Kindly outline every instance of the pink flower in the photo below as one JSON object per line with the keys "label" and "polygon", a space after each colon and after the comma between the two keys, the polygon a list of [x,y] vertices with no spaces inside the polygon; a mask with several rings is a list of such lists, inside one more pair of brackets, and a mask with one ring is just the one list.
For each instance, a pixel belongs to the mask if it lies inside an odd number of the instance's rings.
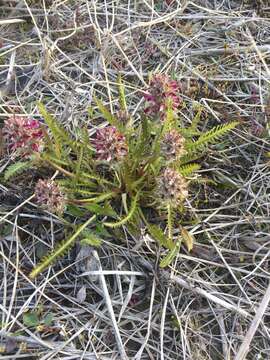
{"label": "pink flower", "polygon": [[59,215],[62,215],[64,211],[66,203],[66,200],[62,191],[58,184],[53,180],[44,180],[40,179],[37,183],[35,189],[35,198],[38,205],[44,209],[50,212],[55,213]]}
{"label": "pink flower", "polygon": [[120,133],[114,126],[109,126],[102,129],[98,130],[96,134],[96,138],[92,140],[92,144],[96,152],[96,158],[99,160],[104,160],[110,162],[112,162],[116,160],[120,160],[126,156],[128,152],[128,147],[126,141],[125,136]]}
{"label": "pink flower", "polygon": [[180,173],[175,170],[171,168],[166,168],[163,173],[158,179],[158,193],[162,201],[166,204],[170,204],[174,207],[176,207],[182,203],[186,199],[188,195],[188,184],[186,180]]}
{"label": "pink flower", "polygon": [[160,116],[162,120],[166,114],[166,112],[170,107],[176,113],[182,101],[182,100],[179,94],[180,86],[178,82],[169,78],[167,75],[159,74],[154,75],[149,84],[149,89],[147,94],[143,94],[147,104],[145,111],[148,115]]}
{"label": "pink flower", "polygon": [[21,156],[30,156],[34,152],[41,152],[43,148],[43,133],[40,122],[34,119],[14,115],[5,120],[4,125],[2,130],[5,143],[9,150],[13,152],[17,151]]}
{"label": "pink flower", "polygon": [[163,138],[161,142],[161,151],[164,157],[169,161],[173,161],[178,159],[183,156],[186,152],[185,147],[184,149],[185,139],[177,130],[173,129],[172,130],[166,133]]}

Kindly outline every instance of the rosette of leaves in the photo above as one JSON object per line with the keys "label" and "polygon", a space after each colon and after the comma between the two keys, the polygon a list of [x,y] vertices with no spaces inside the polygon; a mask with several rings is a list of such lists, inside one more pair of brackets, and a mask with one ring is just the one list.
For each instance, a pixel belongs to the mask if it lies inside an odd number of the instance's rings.
{"label": "rosette of leaves", "polygon": [[[68,212],[77,214],[83,219],[90,214],[94,216],[80,227],[75,236],[65,241],[43,260],[32,272],[32,278],[41,272],[72,245],[79,234],[83,233],[87,224],[94,221],[101,227],[115,232],[124,225],[133,228],[139,227],[143,223],[148,229],[150,233],[164,248],[168,249],[168,254],[162,261],[161,266],[165,266],[170,263],[179,250],[181,242],[173,240],[173,231],[175,227],[180,227],[176,220],[185,210],[185,202],[188,195],[190,183],[196,179],[196,173],[200,168],[200,159],[209,147],[237,125],[235,122],[219,125],[205,132],[201,132],[198,125],[199,115],[194,120],[188,128],[183,128],[180,121],[170,107],[166,110],[166,116],[159,122],[150,120],[146,113],[142,115],[139,122],[134,122],[129,118],[128,123],[123,123],[106,108],[100,100],[96,99],[96,104],[99,112],[109,124],[110,129],[89,140],[88,129],[79,129],[76,140],[48,113],[43,105],[39,103],[39,109],[48,127],[48,134],[45,138],[45,149],[40,156],[42,161],[58,171],[62,175],[59,183],[68,199]],[[152,223],[153,213],[164,216],[164,230]],[[121,84],[120,89],[120,103],[123,111],[127,112],[124,90]],[[187,238],[186,232],[182,230],[182,237]],[[92,232],[92,237],[97,238],[96,234]],[[109,150],[114,151],[110,157]]]}

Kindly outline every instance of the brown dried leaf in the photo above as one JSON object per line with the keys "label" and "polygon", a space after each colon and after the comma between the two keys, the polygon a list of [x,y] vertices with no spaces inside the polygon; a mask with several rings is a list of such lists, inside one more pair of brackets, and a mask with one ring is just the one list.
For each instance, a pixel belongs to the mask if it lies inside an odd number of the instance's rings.
{"label": "brown dried leaf", "polygon": [[193,235],[189,233],[186,229],[181,226],[180,227],[181,235],[184,241],[184,243],[189,253],[192,249],[193,249],[194,239]]}

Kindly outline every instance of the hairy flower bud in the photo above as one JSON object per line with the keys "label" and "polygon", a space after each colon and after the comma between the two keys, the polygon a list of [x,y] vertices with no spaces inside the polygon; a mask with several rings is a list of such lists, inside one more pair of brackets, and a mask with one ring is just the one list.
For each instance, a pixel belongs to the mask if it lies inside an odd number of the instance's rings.
{"label": "hairy flower bud", "polygon": [[188,184],[186,180],[180,173],[175,170],[170,168],[166,168],[163,173],[158,180],[158,192],[161,199],[163,202],[170,204],[175,207],[179,205],[187,198],[188,194]]}
{"label": "hairy flower bud", "polygon": [[185,141],[185,139],[177,130],[173,129],[165,134],[161,142],[161,152],[165,158],[169,161],[173,161],[178,159],[186,153],[186,151],[184,147]]}
{"label": "hairy flower bud", "polygon": [[53,180],[44,180],[40,179],[37,183],[35,189],[35,198],[38,205],[44,209],[50,212],[55,213],[59,215],[63,214],[66,204],[66,200],[62,191],[58,184]]}
{"label": "hairy flower bud", "polygon": [[25,157],[30,156],[34,152],[41,152],[43,148],[43,134],[40,122],[34,119],[14,115],[5,120],[4,125],[2,130],[4,141],[8,149],[13,152],[17,151],[19,155]]}
{"label": "hairy flower bud", "polygon": [[182,100],[179,94],[180,86],[178,82],[169,78],[167,75],[157,74],[150,80],[149,86],[148,93],[144,95],[145,100],[147,101],[147,105],[145,111],[148,115],[160,116],[163,120],[165,116],[168,109],[172,109],[175,113],[178,110]]}
{"label": "hairy flower bud", "polygon": [[98,130],[96,134],[96,138],[92,140],[92,144],[96,152],[96,157],[98,160],[102,160],[110,162],[120,160],[127,155],[128,151],[128,147],[126,141],[125,136],[120,133],[114,126],[109,126],[102,129]]}

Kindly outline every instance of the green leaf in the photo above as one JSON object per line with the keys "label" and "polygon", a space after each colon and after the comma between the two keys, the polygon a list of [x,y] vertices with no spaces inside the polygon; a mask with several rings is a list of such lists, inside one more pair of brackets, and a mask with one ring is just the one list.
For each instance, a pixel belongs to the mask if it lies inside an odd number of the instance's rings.
{"label": "green leaf", "polygon": [[140,129],[139,127],[138,132],[135,137],[131,137],[132,141],[131,140],[129,144],[130,152],[134,158],[142,159],[143,158],[148,157],[151,152],[151,146],[152,142],[151,137],[152,137],[151,128],[152,128],[151,124],[146,117],[142,117],[141,122]]}
{"label": "green leaf", "polygon": [[48,251],[48,246],[47,246],[42,242],[38,242],[35,247],[35,253],[36,259],[40,260],[41,259],[45,256]]}
{"label": "green leaf", "polygon": [[5,223],[7,224],[1,224],[0,231],[0,236],[3,237],[7,236],[8,235],[12,234],[12,233],[14,229],[14,225],[11,223],[12,224]]}
{"label": "green leaf", "polygon": [[71,162],[67,162],[66,160],[60,159],[54,156],[54,154],[47,153],[43,153],[41,156],[43,160],[48,161],[52,161],[50,162],[54,163],[58,165],[69,166],[71,165]]}
{"label": "green leaf", "polygon": [[189,152],[193,152],[197,151],[202,150],[210,144],[214,143],[221,137],[234,128],[239,124],[235,121],[230,123],[219,125],[202,134],[197,141],[187,143],[186,148]]}
{"label": "green leaf", "polygon": [[201,105],[198,105],[198,111],[194,118],[193,119],[191,125],[189,129],[196,132],[201,118],[201,115],[203,108]]}
{"label": "green leaf", "polygon": [[119,99],[120,107],[122,111],[126,111],[127,110],[126,97],[125,92],[125,88],[122,82],[122,79],[120,74],[118,77],[118,87]]}
{"label": "green leaf", "polygon": [[99,223],[97,223],[94,231],[95,231],[96,235],[97,233],[99,237],[106,238],[110,238],[111,236],[111,235],[104,226],[101,222]]}
{"label": "green leaf", "polygon": [[30,168],[32,166],[32,162],[28,161],[29,162],[23,162],[19,161],[13,164],[8,167],[4,174],[4,178],[5,180],[9,180],[10,178],[16,176],[14,175],[18,175],[21,173],[25,170]]}
{"label": "green leaf", "polygon": [[82,178],[86,178],[89,179],[94,180],[101,184],[105,183],[106,184],[112,185],[113,184],[109,181],[97,175],[85,173],[86,172],[82,172],[81,174]]}
{"label": "green leaf", "polygon": [[121,226],[128,222],[134,215],[137,208],[137,204],[139,196],[139,193],[137,193],[132,200],[131,206],[129,211],[125,218],[120,219],[118,222],[105,222],[104,224],[105,226],[113,228]]}
{"label": "green leaf", "polygon": [[190,164],[184,165],[180,167],[179,168],[178,170],[182,176],[186,177],[190,175],[194,172],[200,169],[201,166],[199,164],[194,163]]}
{"label": "green leaf", "polygon": [[[112,198],[116,196],[116,193],[114,192],[108,192],[95,197],[86,199],[82,199],[80,200],[81,204],[93,203],[97,203],[102,202],[108,199]],[[84,206],[85,208],[85,205]]]}
{"label": "green leaf", "polygon": [[[51,132],[53,138],[55,143],[53,147],[51,143],[47,144],[54,148],[53,149],[57,158],[60,158],[63,150],[63,147],[64,143],[69,145],[73,148],[73,142],[69,135],[63,127],[59,125],[52,115],[48,113],[44,105],[40,102],[37,104],[39,111],[48,127]],[[46,140],[49,141],[49,139]]]}
{"label": "green leaf", "polygon": [[23,315],[23,322],[26,327],[34,327],[38,326],[40,322],[38,316],[36,312],[28,312]]}
{"label": "green leaf", "polygon": [[90,118],[91,120],[94,116],[94,108],[91,106],[87,108],[87,111]]}
{"label": "green leaf", "polygon": [[194,153],[190,152],[182,157],[181,158],[179,161],[180,164],[178,165],[182,166],[191,162],[196,161],[205,155],[203,151],[197,153],[193,152]]}
{"label": "green leaf", "polygon": [[179,131],[181,134],[186,140],[191,138],[195,136],[200,136],[201,134],[201,132],[197,130],[194,130],[190,128],[184,129],[186,128],[182,128],[180,129],[179,130]]}
{"label": "green leaf", "polygon": [[161,268],[164,268],[170,265],[175,258],[178,254],[180,249],[181,242],[179,241],[178,241],[165,257],[161,260],[160,265]]}
{"label": "green leaf", "polygon": [[102,241],[102,239],[95,234],[89,231],[84,231],[82,235],[87,237],[85,237],[79,242],[83,245],[88,245],[96,247],[99,247],[101,245]]}
{"label": "green leaf", "polygon": [[75,217],[81,217],[85,215],[85,210],[77,206],[73,205],[69,204],[71,205],[67,205],[67,207],[66,212],[70,214]]}
{"label": "green leaf", "polygon": [[105,119],[106,120],[107,120],[110,125],[116,127],[119,131],[123,131],[123,127],[121,123],[117,120],[118,119],[111,114],[111,113],[103,104],[99,99],[95,98],[95,101],[97,105],[99,110]]}
{"label": "green leaf", "polygon": [[47,326],[51,326],[53,322],[53,315],[52,313],[48,313],[44,318],[42,321],[43,324]]}
{"label": "green leaf", "polygon": [[168,106],[166,111],[165,118],[163,126],[162,134],[164,135],[166,133],[170,131],[174,128],[176,128],[176,123],[173,109],[172,108],[171,103],[168,103]]}
{"label": "green leaf", "polygon": [[102,206],[97,204],[88,204],[83,207],[90,211],[96,214],[101,215],[114,217],[115,215],[116,217],[116,213],[108,203]]}
{"label": "green leaf", "polygon": [[153,225],[155,224],[151,225],[148,225],[148,229],[150,233],[154,240],[155,240],[160,244],[158,245],[163,246],[168,249],[172,250],[174,246],[174,243],[165,235],[163,230],[157,225]]}
{"label": "green leaf", "polygon": [[123,207],[126,213],[127,214],[128,214],[127,199],[127,193],[122,193],[122,195],[121,195]]}
{"label": "green leaf", "polygon": [[84,153],[84,149],[82,148],[80,148],[79,153],[78,160],[77,158],[76,165],[76,174],[75,181],[76,179],[75,183],[78,183],[80,179],[81,175],[80,172],[83,159]]}
{"label": "green leaf", "polygon": [[75,241],[79,235],[83,232],[88,225],[96,219],[96,215],[95,215],[90,218],[83,224],[79,227],[77,231],[68,239],[59,244],[59,246],[46,256],[44,258],[32,271],[29,276],[29,277],[33,279],[34,278],[40,273],[53,263],[57,259],[62,256],[74,245]]}

